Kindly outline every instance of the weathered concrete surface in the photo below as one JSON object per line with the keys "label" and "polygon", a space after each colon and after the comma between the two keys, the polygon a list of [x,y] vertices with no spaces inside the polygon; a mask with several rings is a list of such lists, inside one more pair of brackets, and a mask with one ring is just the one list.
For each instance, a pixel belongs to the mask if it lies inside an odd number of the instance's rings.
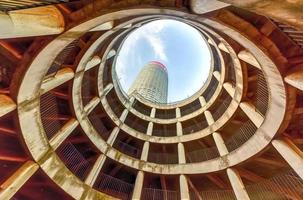
{"label": "weathered concrete surface", "polygon": [[[303,30],[303,0],[244,0],[246,1],[240,0],[219,0],[222,2],[230,4],[234,6],[246,9],[250,11],[252,11],[262,15],[265,15],[278,21],[289,25],[297,28],[301,30]],[[199,1],[204,1],[202,0],[196,0]],[[211,1],[213,0],[209,0],[207,1]]]}
{"label": "weathered concrete surface", "polygon": [[198,14],[202,14],[216,10],[229,6],[229,4],[225,3],[215,0],[191,0],[190,2],[190,6],[193,12],[197,13]]}
{"label": "weathered concrete surface", "polygon": [[49,35],[62,33],[65,28],[65,23],[64,18],[60,11],[54,6],[44,6],[46,7],[41,7],[19,10],[15,11],[11,11],[7,13],[0,13],[0,21],[1,27],[6,27],[0,29],[0,39],[7,38],[25,37],[34,36]]}

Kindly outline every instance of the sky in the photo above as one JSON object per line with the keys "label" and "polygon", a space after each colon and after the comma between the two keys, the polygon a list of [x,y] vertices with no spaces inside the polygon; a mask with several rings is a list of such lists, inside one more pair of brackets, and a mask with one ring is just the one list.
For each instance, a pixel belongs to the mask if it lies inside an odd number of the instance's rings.
{"label": "sky", "polygon": [[131,33],[124,42],[118,54],[116,62],[116,69],[117,75],[123,90],[127,92],[136,77],[145,64],[151,61],[158,61],[165,65],[168,71],[168,102],[170,103],[182,100],[188,98],[200,89],[207,79],[209,73],[211,56],[205,40],[204,40],[202,35],[194,28],[182,22],[171,20],[157,20],[142,26]]}

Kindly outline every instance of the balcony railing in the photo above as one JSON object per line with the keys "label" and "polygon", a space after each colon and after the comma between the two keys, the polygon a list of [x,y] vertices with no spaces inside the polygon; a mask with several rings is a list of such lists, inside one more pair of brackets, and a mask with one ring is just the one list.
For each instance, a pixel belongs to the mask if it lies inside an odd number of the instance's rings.
{"label": "balcony railing", "polygon": [[161,164],[177,164],[178,162],[178,154],[176,153],[154,153],[150,152],[148,156],[148,161],[151,162]]}
{"label": "balcony railing", "polygon": [[243,123],[240,127],[229,139],[226,143],[226,146],[229,151],[230,152],[238,148],[251,138],[255,133],[257,131],[257,127],[254,125],[252,121],[248,120],[247,122]]}
{"label": "balcony railing", "polygon": [[100,174],[99,175],[98,181],[95,186],[99,191],[100,191],[118,198],[125,200],[131,199],[134,186],[133,185],[133,184],[128,183],[119,179],[103,173],[102,173]]}
{"label": "balcony railing", "polygon": [[[232,100],[232,97],[230,95],[226,94],[227,95],[222,95],[224,98],[223,102],[220,102],[220,105],[216,108],[212,114],[213,117],[216,122],[223,114],[227,109],[230,104]],[[228,93],[226,92],[224,91],[224,93]]]}
{"label": "balcony railing", "polygon": [[90,164],[86,159],[76,148],[73,144],[69,143],[64,143],[58,148],[57,153],[61,159],[65,164],[69,170],[82,180],[84,180],[86,177],[88,173],[90,168],[91,168]]}
{"label": "balcony railing", "polygon": [[139,158],[141,155],[141,150],[137,148],[119,140],[118,140],[116,144],[117,144],[117,149],[122,152],[133,157]]}
{"label": "balcony railing", "polygon": [[189,152],[186,153],[186,157],[188,161],[189,162],[191,163],[200,162],[213,159],[218,157],[220,156],[218,151],[217,148],[218,147],[209,147],[211,148],[207,148],[193,151]]}
{"label": "balcony railing", "polygon": [[163,190],[159,189],[149,188],[143,188],[142,191],[141,196],[141,200],[175,200],[180,199],[180,195],[178,191]]}
{"label": "balcony railing", "polygon": [[69,57],[72,52],[77,50],[79,49],[78,44],[79,40],[75,40],[68,45],[57,55],[48,71],[47,72],[46,76],[54,76],[58,70],[64,67],[65,62],[68,57]]}
{"label": "balcony railing", "polygon": [[46,134],[49,139],[51,139],[60,129],[63,125],[64,124],[62,120],[59,120],[59,115],[58,104],[55,95],[54,95],[50,93],[46,93],[41,96],[40,102],[40,106],[41,120]]}
{"label": "balcony railing", "polygon": [[257,76],[257,82],[256,99],[256,107],[259,112],[264,116],[266,113],[268,108],[269,94],[269,89],[267,86],[266,80],[262,72],[262,71],[259,70]]}
{"label": "balcony railing", "polygon": [[259,199],[266,200],[279,199],[283,200],[292,199],[301,199],[303,195],[303,180],[293,171],[289,171],[282,174],[280,174],[272,178],[256,184],[246,186],[246,189],[251,199]]}

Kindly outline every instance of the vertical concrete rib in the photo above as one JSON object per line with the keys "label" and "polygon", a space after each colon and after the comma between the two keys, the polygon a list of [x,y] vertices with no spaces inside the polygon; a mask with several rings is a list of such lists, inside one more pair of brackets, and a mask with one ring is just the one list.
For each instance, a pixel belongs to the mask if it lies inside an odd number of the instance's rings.
{"label": "vertical concrete rib", "polygon": [[227,170],[227,174],[230,182],[232,186],[234,192],[237,198],[237,200],[250,200],[250,199],[244,185],[240,176],[238,172],[234,169],[228,168]]}
{"label": "vertical concrete rib", "polygon": [[135,200],[140,200],[142,191],[143,184],[144,178],[144,173],[143,171],[139,171],[137,174],[137,175],[134,188],[133,193],[132,199]]}
{"label": "vertical concrete rib", "polygon": [[281,140],[279,139],[277,139],[272,141],[272,144],[275,148],[287,162],[301,178],[302,180],[303,178],[303,152],[289,139],[285,138]]}
{"label": "vertical concrete rib", "polygon": [[2,189],[0,193],[0,199],[11,199],[14,195],[26,182],[39,168],[38,164],[32,161],[28,161],[22,165],[18,170],[3,183],[2,183],[1,187]]}

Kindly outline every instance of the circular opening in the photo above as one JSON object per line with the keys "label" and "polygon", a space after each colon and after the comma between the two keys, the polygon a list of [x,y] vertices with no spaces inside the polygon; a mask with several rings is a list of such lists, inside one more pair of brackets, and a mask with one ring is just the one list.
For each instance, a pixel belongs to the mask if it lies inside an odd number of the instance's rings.
{"label": "circular opening", "polygon": [[[152,21],[143,25],[130,33],[124,41],[119,51],[116,61],[115,69],[121,88],[126,94],[131,95],[135,92],[146,99],[154,103],[175,103],[187,99],[201,89],[207,80],[210,73],[211,65],[211,54],[205,38],[198,30],[187,24],[176,20],[166,19]],[[145,90],[142,92],[142,87]]]}

